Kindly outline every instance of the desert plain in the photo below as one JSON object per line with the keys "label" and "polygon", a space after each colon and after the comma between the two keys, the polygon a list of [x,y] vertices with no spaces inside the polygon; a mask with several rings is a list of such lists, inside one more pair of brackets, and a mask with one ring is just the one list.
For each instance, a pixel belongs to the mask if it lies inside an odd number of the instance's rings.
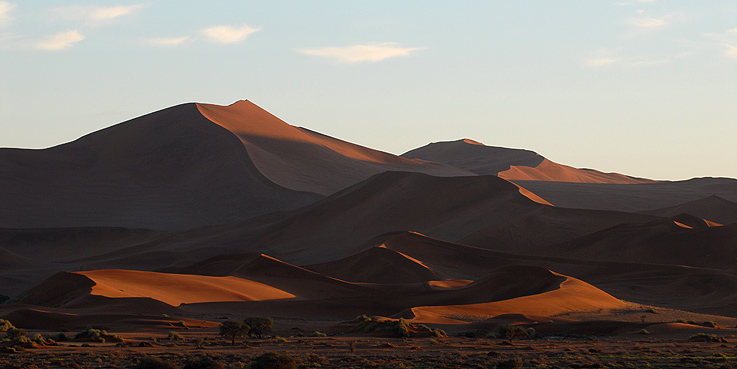
{"label": "desert plain", "polygon": [[[730,368],[737,363],[737,178],[695,178],[683,181],[661,181],[562,165],[529,150],[489,146],[470,139],[434,142],[399,156],[367,148],[287,123],[247,100],[228,106],[188,103],[154,112],[43,150],[0,148],[0,313],[4,325],[1,365],[8,367],[167,367],[506,368],[552,368],[657,367]],[[268,316],[274,324],[262,332],[246,331],[234,338],[220,332],[224,322]]]}

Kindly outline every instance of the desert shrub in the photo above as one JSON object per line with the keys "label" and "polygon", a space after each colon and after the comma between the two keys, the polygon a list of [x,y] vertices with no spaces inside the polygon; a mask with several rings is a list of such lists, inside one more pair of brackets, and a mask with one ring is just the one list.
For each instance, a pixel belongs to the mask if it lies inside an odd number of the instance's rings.
{"label": "desert shrub", "polygon": [[718,324],[712,321],[706,321],[708,322],[704,322],[704,326],[714,328],[718,327]]}
{"label": "desert shrub", "polygon": [[257,337],[259,339],[261,339],[263,335],[271,331],[274,323],[272,317],[252,317],[244,319],[244,323],[250,327],[250,329],[248,332],[249,335]]}
{"label": "desert shrub", "polygon": [[447,337],[447,335],[445,331],[440,329],[433,329],[431,334],[435,337]]}
{"label": "desert shrub", "polygon": [[537,333],[534,328],[530,327],[526,329],[525,330],[526,337],[533,338],[537,336]]}
{"label": "desert shrub", "polygon": [[11,339],[11,340],[16,338],[25,336],[28,332],[24,329],[21,329],[13,327],[6,331],[6,334],[7,338]]}
{"label": "desert shrub", "polygon": [[62,342],[67,341],[69,340],[63,331],[58,333],[52,336],[50,336],[50,338],[57,342]]}
{"label": "desert shrub", "polygon": [[498,362],[496,365],[496,369],[518,369],[522,368],[523,364],[523,362],[521,358],[516,357],[511,359]]}
{"label": "desert shrub", "polygon": [[277,336],[275,340],[275,342],[280,343],[285,343],[289,341],[286,338]]}
{"label": "desert shrub", "polygon": [[48,339],[50,340],[45,339],[40,333],[37,333],[30,339],[34,342],[39,345],[47,345],[52,344],[54,343],[53,339]]}
{"label": "desert shrub", "polygon": [[272,353],[266,353],[255,358],[249,367],[252,369],[296,369],[301,363],[301,361],[294,357],[286,354]]}
{"label": "desert shrub", "polygon": [[10,296],[4,295],[5,294],[0,294],[0,304],[2,304],[10,300],[11,299]]}
{"label": "desert shrub", "polygon": [[638,331],[638,334],[646,335],[651,333],[649,331],[645,329],[640,329],[642,330]]}
{"label": "desert shrub", "polygon": [[135,367],[137,369],[176,369],[176,366],[172,362],[163,360],[161,358],[154,356],[143,356],[139,361]]}
{"label": "desert shrub", "polygon": [[85,330],[79,332],[74,336],[74,340],[85,341],[100,342],[104,343],[107,342],[125,342],[125,339],[121,337],[116,334],[109,333],[104,330],[96,329],[88,326]]}
{"label": "desert shrub", "polygon": [[312,337],[327,337],[327,334],[324,333],[319,331],[315,331],[309,336]]}
{"label": "desert shrub", "polygon": [[0,332],[5,332],[9,330],[10,329],[14,328],[14,326],[8,320],[0,319]]}
{"label": "desert shrub", "polygon": [[171,341],[176,340],[184,340],[184,339],[178,332],[174,331],[169,331],[167,339]]}
{"label": "desert shrub", "polygon": [[707,342],[724,343],[728,342],[722,337],[718,337],[718,336],[714,334],[699,333],[697,334],[692,336],[687,340],[690,342]]}
{"label": "desert shrub", "polygon": [[349,323],[353,324],[357,324],[371,320],[365,315],[360,315],[350,321]]}
{"label": "desert shrub", "polygon": [[199,337],[195,337],[190,340],[195,346],[198,349],[202,349],[205,340],[203,338]]}
{"label": "desert shrub", "polygon": [[240,337],[245,337],[248,333],[251,327],[242,321],[234,320],[228,320],[220,324],[219,331],[219,335],[225,337],[230,338],[233,346],[235,345],[235,340]]}
{"label": "desert shrub", "polygon": [[501,328],[499,332],[501,336],[507,339],[511,343],[515,339],[528,337],[527,333],[524,328],[516,325],[509,324]]}
{"label": "desert shrub", "polygon": [[396,323],[394,330],[397,335],[404,338],[410,337],[410,325],[404,318],[400,318]]}
{"label": "desert shrub", "polygon": [[220,362],[213,360],[209,358],[205,357],[206,358],[200,358],[193,360],[189,360],[185,362],[183,369],[223,369],[224,365]]}
{"label": "desert shrub", "polygon": [[655,309],[651,308],[647,309],[644,311],[647,313],[653,314],[657,314],[657,311]]}

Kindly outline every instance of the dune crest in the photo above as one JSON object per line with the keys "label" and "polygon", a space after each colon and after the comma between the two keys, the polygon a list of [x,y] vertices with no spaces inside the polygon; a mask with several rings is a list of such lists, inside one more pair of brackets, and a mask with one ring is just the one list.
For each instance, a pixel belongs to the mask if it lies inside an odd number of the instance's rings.
{"label": "dune crest", "polygon": [[95,283],[91,290],[92,295],[114,298],[134,298],[147,297],[174,306],[185,304],[209,302],[234,301],[256,301],[286,299],[294,298],[294,295],[262,283],[235,277],[214,277],[195,275],[174,274],[126,270],[94,270],[74,273],[85,276]]}
{"label": "dune crest", "polygon": [[281,186],[300,191],[307,191],[327,195],[359,182],[373,175],[389,170],[400,171],[422,172],[438,176],[457,176],[476,175],[462,169],[438,163],[409,159],[357,145],[302,128],[292,126],[249,101],[242,100],[228,106],[223,106],[208,104],[197,104],[197,108],[204,117],[230,131],[240,139],[259,170],[268,178]]}

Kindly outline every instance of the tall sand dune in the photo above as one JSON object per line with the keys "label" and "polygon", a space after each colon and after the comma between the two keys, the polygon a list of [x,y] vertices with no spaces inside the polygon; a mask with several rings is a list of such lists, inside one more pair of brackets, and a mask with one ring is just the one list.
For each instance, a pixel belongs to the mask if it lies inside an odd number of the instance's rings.
{"label": "tall sand dune", "polygon": [[69,143],[42,150],[0,149],[0,202],[4,205],[0,211],[0,228],[32,228],[102,226],[161,229],[183,229],[236,221],[268,212],[295,208],[313,202],[321,197],[317,194],[295,191],[276,185],[261,174],[236,136],[202,116],[195,104],[185,104],[158,111],[96,132]]}
{"label": "tall sand dune", "polygon": [[223,106],[207,104],[197,104],[198,109],[204,116],[235,134],[242,142],[260,172],[274,182],[282,186],[299,191],[307,191],[327,195],[364,180],[373,175],[386,171],[407,171],[420,172],[438,176],[465,176],[474,174],[462,169],[438,163],[409,159],[360,146],[302,128],[292,126],[249,101],[241,100],[229,106]]}

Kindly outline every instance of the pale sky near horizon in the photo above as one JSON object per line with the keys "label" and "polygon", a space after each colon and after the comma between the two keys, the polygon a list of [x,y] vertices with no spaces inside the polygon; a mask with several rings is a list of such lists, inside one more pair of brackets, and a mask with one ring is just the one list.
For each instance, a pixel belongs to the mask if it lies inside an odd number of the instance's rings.
{"label": "pale sky near horizon", "polygon": [[246,98],[291,124],[371,148],[399,154],[431,142],[470,138],[489,145],[530,149],[558,163],[656,179],[676,180],[708,176],[737,178],[737,1],[624,0],[620,1],[259,1],[40,1],[0,0],[0,147],[43,148],[60,144],[122,121],[185,102],[203,102],[227,105]]}

